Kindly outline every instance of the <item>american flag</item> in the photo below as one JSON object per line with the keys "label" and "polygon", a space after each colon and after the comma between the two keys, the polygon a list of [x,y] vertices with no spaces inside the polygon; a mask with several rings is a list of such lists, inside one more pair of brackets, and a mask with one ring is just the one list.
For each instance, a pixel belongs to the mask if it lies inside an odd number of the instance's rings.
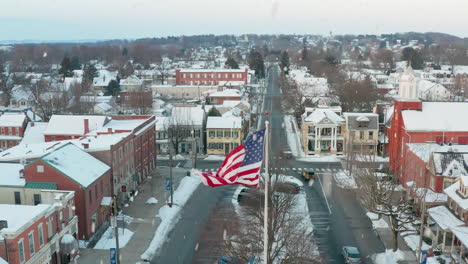
{"label": "american flag", "polygon": [[237,147],[230,152],[226,157],[221,167],[216,172],[195,173],[200,176],[204,184],[213,187],[235,184],[240,184],[254,187],[258,187],[259,183],[259,174],[263,159],[264,153],[264,142],[265,130],[259,130],[248,137],[244,144]]}

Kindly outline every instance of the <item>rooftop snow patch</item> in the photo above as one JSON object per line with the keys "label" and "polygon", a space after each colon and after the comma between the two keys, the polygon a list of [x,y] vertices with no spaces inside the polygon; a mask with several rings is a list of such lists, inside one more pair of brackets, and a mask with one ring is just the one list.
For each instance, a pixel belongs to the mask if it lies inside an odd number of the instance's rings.
{"label": "rooftop snow patch", "polygon": [[21,170],[25,169],[24,168],[24,165],[17,163],[0,163],[0,169],[1,173],[0,178],[0,186],[9,186],[22,187],[26,184],[25,183],[24,177],[20,177]]}
{"label": "rooftop snow patch", "polygon": [[45,141],[44,136],[44,132],[47,128],[48,124],[47,122],[29,122],[24,133],[24,136],[20,143],[21,144],[41,143]]}
{"label": "rooftop snow patch", "polygon": [[111,168],[105,164],[71,143],[69,143],[42,157],[41,160],[56,169],[82,186],[86,188],[91,184],[98,179]]}
{"label": "rooftop snow patch", "polygon": [[411,131],[468,131],[468,115],[464,115],[464,113],[468,113],[468,103],[458,102],[422,102],[422,111],[412,110],[406,110],[402,111],[403,118],[406,130]]}
{"label": "rooftop snow patch", "polygon": [[6,220],[8,223],[8,227],[1,230],[0,233],[5,233],[9,232],[14,233],[23,227],[29,224],[32,224],[31,221],[39,216],[43,214],[50,209],[54,205],[44,204],[39,204],[35,206],[29,205],[0,204],[0,212],[9,212],[0,215],[0,220]]}
{"label": "rooftop snow patch", "polygon": [[19,114],[6,113],[0,116],[0,126],[7,127],[22,127],[24,120],[25,122],[26,116],[24,113]]}
{"label": "rooftop snow patch", "polygon": [[[45,135],[83,135],[90,131],[103,127],[108,117],[104,116],[97,116],[75,115],[53,115],[49,122],[47,128],[44,132]],[[84,124],[86,118],[88,121],[89,127],[89,131],[86,132]]]}
{"label": "rooftop snow patch", "polygon": [[420,159],[426,163],[429,161],[430,157],[431,154],[435,152],[440,153],[452,151],[455,153],[459,153],[461,152],[465,153],[468,152],[468,145],[451,145],[453,146],[446,145],[442,145],[442,146],[436,143],[407,143],[407,147],[408,146],[410,151],[417,155]]}
{"label": "rooftop snow patch", "polygon": [[215,129],[219,128],[224,129],[237,129],[241,128],[242,119],[239,117],[217,117],[209,116],[207,120],[207,123],[206,128],[209,129]]}
{"label": "rooftop snow patch", "polygon": [[444,188],[444,193],[460,207],[464,210],[468,209],[468,198],[463,198],[459,193],[458,195],[458,190],[460,186],[460,181],[457,181],[451,185],[445,189]]}
{"label": "rooftop snow patch", "polygon": [[430,216],[437,224],[440,228],[446,231],[451,227],[459,226],[464,225],[464,222],[457,218],[453,213],[448,210],[446,206],[440,205],[442,206],[433,207],[427,210]]}

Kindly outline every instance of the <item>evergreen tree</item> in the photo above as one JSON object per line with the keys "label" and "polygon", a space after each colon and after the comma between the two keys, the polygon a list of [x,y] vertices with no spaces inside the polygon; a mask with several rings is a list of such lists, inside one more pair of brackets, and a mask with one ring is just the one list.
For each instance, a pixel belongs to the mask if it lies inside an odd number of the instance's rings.
{"label": "evergreen tree", "polygon": [[73,75],[73,73],[71,69],[71,62],[69,57],[67,56],[65,56],[62,61],[61,64],[61,66],[59,70],[59,74],[61,74],[65,77],[72,77]]}
{"label": "evergreen tree", "polygon": [[122,56],[127,56],[128,54],[128,48],[124,47],[122,51]]}
{"label": "evergreen tree", "polygon": [[303,62],[309,61],[308,60],[308,52],[306,47],[304,44],[303,49],[301,54],[301,58]]}
{"label": "evergreen tree", "polygon": [[120,86],[118,82],[115,80],[111,80],[106,88],[105,93],[105,95],[109,96],[110,95],[115,96],[119,95],[120,90]]}
{"label": "evergreen tree", "polygon": [[239,69],[239,66],[237,62],[231,57],[230,57],[226,60],[225,65],[225,67],[229,69]]}
{"label": "evergreen tree", "polygon": [[380,49],[386,48],[386,41],[380,41],[379,48]]}
{"label": "evergreen tree", "polygon": [[410,63],[413,69],[423,69],[424,67],[424,61],[422,56],[420,52],[410,47],[408,47],[403,49],[401,59]]}
{"label": "evergreen tree", "polygon": [[287,51],[283,51],[281,55],[281,59],[280,64],[281,70],[287,75],[289,72],[289,55]]}
{"label": "evergreen tree", "polygon": [[75,70],[79,70],[81,69],[81,65],[78,57],[77,56],[73,56],[70,63],[70,69],[71,71]]}
{"label": "evergreen tree", "polygon": [[248,60],[249,68],[255,71],[255,76],[258,78],[265,78],[265,68],[264,64],[263,57],[260,52],[256,51],[257,50],[252,50],[249,55]]}
{"label": "evergreen tree", "polygon": [[207,115],[210,116],[221,116],[221,113],[214,107],[213,107],[208,111]]}
{"label": "evergreen tree", "polygon": [[88,90],[91,85],[93,81],[94,77],[98,77],[98,73],[97,70],[94,65],[85,65],[83,71],[83,73],[82,86],[84,90]]}

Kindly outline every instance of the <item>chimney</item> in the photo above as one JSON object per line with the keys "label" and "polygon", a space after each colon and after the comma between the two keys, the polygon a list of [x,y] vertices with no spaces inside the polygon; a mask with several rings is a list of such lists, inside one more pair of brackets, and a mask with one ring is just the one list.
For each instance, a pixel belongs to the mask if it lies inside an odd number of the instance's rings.
{"label": "chimney", "polygon": [[82,143],[84,149],[89,149],[89,143]]}
{"label": "chimney", "polygon": [[112,128],[108,128],[108,133],[111,134],[112,134]]}
{"label": "chimney", "polygon": [[30,123],[32,128],[33,127],[35,126],[35,123],[33,122]]}
{"label": "chimney", "polygon": [[0,220],[0,230],[4,228],[8,228],[8,224],[7,220]]}
{"label": "chimney", "polygon": [[84,119],[84,134],[90,133],[89,132],[89,119]]}

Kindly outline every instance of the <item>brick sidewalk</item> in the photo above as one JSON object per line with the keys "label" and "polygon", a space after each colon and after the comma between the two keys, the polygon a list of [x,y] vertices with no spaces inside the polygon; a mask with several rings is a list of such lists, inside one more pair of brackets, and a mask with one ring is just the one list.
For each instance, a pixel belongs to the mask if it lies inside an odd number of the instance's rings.
{"label": "brick sidewalk", "polygon": [[[122,209],[123,214],[133,217],[133,220],[126,228],[135,233],[125,247],[120,249],[121,260],[121,264],[142,263],[140,256],[147,248],[152,239],[160,221],[156,216],[160,208],[167,204],[165,202],[169,192],[165,190],[165,178],[169,176],[169,167],[161,168],[158,167],[155,171],[154,176],[141,185],[139,189],[141,190],[134,200],[129,206]],[[80,249],[80,256],[75,263],[82,264],[95,264],[110,263],[109,250],[90,249]],[[173,168],[174,189],[176,189],[182,179],[186,174],[188,170],[181,168]],[[154,197],[158,200],[158,204],[146,204],[147,198]]]}

